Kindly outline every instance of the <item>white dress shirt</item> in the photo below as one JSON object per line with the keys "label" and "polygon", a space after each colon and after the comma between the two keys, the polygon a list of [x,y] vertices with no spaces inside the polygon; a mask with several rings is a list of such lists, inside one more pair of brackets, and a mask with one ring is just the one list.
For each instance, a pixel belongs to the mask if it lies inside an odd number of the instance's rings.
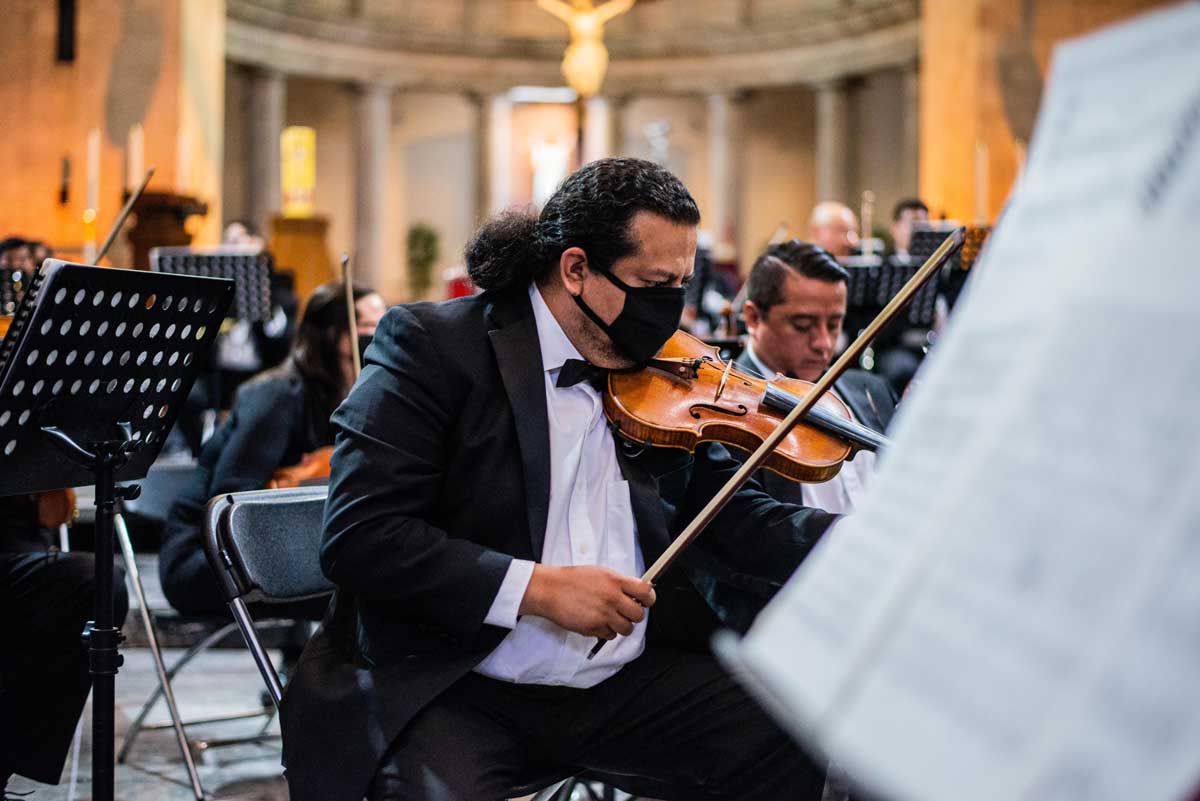
{"label": "white dress shirt", "polygon": [[[613,437],[605,421],[600,393],[585,381],[565,389],[554,386],[565,360],[582,358],[559,325],[534,284],[529,289],[540,345],[549,427],[551,479],[546,532],[540,563],[559,566],[601,565],[629,576],[641,577],[645,564],[638,544],[629,488],[620,473]],[[646,618],[632,632],[607,644],[593,660],[586,660],[596,638],[572,633],[546,619],[528,615],[517,618],[517,611],[533,572],[534,562],[513,560],[485,622],[513,629],[496,649],[474,669],[492,678],[519,683],[590,687],[614,675],[626,663],[638,657],[644,649]]]}
{"label": "white dress shirt", "polygon": [[[837,475],[824,483],[802,483],[801,496],[804,505],[836,514],[852,513],[856,504],[861,502],[869,477],[874,472],[875,453],[861,450],[852,461],[845,461]],[[748,357],[755,368],[763,377],[772,378],[778,372],[767,367],[758,357],[751,344],[747,343],[746,350]],[[835,394],[836,390],[829,390]]]}

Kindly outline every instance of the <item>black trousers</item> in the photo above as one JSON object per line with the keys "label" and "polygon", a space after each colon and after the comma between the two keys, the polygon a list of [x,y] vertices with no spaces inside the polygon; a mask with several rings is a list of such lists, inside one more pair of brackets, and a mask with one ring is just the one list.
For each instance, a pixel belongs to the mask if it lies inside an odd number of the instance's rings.
{"label": "black trousers", "polygon": [[[79,718],[91,687],[87,654],[80,638],[86,621],[93,618],[94,590],[94,559],[90,553],[26,552],[0,554],[0,610],[4,614],[3,644],[0,648],[0,777],[13,772],[43,783],[57,783]],[[123,569],[114,568],[115,618],[120,627],[129,608]]]}
{"label": "black trousers", "polygon": [[647,652],[605,682],[588,689],[510,684],[471,673],[421,712],[391,746],[375,776],[368,797],[372,801],[486,801],[500,799],[540,778],[547,783],[582,772],[637,795],[694,801],[818,801],[822,792],[824,773],[759,708],[709,656],[648,647]]}

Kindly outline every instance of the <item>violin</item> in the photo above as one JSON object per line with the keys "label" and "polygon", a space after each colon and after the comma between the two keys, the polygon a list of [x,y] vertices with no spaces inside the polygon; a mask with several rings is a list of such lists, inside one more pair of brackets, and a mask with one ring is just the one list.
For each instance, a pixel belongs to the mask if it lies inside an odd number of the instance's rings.
{"label": "violin", "polygon": [[[812,389],[815,384],[778,375],[770,379],[751,375],[720,360],[719,349],[678,330],[649,364],[636,372],[610,372],[603,408],[611,424],[626,438],[649,445],[684,448],[690,451],[703,442],[719,442],[753,453]],[[871,429],[855,422],[843,401],[832,393],[825,393],[761,465],[794,481],[823,482],[837,475],[843,462],[860,450],[875,451],[886,444],[886,438]]]}
{"label": "violin", "polygon": [[[745,377],[733,378],[732,365],[726,366],[713,391],[707,388],[716,371],[705,369],[703,354],[698,365],[694,357],[656,359],[640,372],[652,374],[627,385],[623,406],[638,408],[646,417],[641,423],[635,418],[614,420],[614,425],[625,426],[625,436],[675,447],[693,448],[703,438],[732,430],[728,418],[749,418],[755,399],[753,381],[737,386]],[[644,573],[641,580],[653,584],[700,534],[757,469],[773,463],[778,472],[792,468],[776,456],[775,451],[791,440],[796,426],[812,424],[812,411],[833,411],[826,403],[828,390],[921,287],[934,276],[963,244],[966,230],[959,228],[948,236],[920,268],[818,381],[794,401],[789,411],[762,435],[745,462]],[[811,469],[811,475],[836,475],[841,463],[826,437],[815,437],[799,441],[811,445],[796,469]],[[712,392],[712,401],[675,403],[669,402],[683,387],[700,386]],[[607,396],[620,397],[621,373],[610,373],[605,395],[605,411],[612,405]],[[720,402],[725,393],[747,392],[744,400],[720,406]],[[656,381],[654,372],[672,373],[679,383]],[[607,640],[599,639],[586,658],[593,659]],[[842,452],[848,457],[854,449],[843,436]],[[749,440],[749,430],[734,435]],[[666,354],[673,337],[659,354]],[[764,402],[768,387],[763,388],[761,396]],[[693,422],[681,424],[689,416]]]}
{"label": "violin", "polygon": [[323,483],[328,480],[330,473],[330,460],[333,450],[333,446],[325,446],[304,455],[298,464],[280,468],[275,471],[267,484],[268,489],[294,488],[299,486],[317,483]]}

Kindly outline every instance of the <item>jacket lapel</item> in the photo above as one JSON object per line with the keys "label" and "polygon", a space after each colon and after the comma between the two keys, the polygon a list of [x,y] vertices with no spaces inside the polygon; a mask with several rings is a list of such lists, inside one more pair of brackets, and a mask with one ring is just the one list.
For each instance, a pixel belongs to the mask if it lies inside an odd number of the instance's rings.
{"label": "jacket lapel", "polygon": [[614,433],[617,459],[620,470],[630,489],[631,505],[637,527],[639,545],[647,568],[670,544],[670,537],[662,502],[655,479],[642,461],[630,455],[630,450],[642,450],[644,446],[633,444]]}
{"label": "jacket lapel", "polygon": [[879,400],[869,397],[869,388],[864,387],[861,382],[857,382],[850,375],[844,375],[834,384],[834,388],[840,397],[852,411],[857,421],[869,427],[878,432],[882,432],[884,428],[878,409]]}
{"label": "jacket lapel", "polygon": [[495,326],[489,333],[504,387],[513,413],[523,466],[528,522],[534,559],[541,559],[547,521],[550,487],[550,450],[543,367],[536,326],[527,295],[498,299],[489,313]]}

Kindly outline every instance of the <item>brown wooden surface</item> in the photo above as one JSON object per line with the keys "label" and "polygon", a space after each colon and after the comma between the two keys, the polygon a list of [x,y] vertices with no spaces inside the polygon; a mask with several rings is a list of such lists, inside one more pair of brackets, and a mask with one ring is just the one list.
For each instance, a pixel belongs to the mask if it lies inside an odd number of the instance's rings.
{"label": "brown wooden surface", "polygon": [[133,267],[140,269],[149,269],[149,252],[153,247],[176,246],[189,246],[193,239],[184,226],[189,216],[207,214],[207,205],[197,198],[166,192],[145,192],[134,206],[135,224],[129,231],[128,236],[133,251]]}
{"label": "brown wooden surface", "polygon": [[328,221],[327,217],[292,218],[277,216],[272,220],[269,248],[274,257],[276,270],[292,270],[295,275],[295,291],[302,301],[306,300],[317,286],[335,279],[334,265],[327,242]]}

